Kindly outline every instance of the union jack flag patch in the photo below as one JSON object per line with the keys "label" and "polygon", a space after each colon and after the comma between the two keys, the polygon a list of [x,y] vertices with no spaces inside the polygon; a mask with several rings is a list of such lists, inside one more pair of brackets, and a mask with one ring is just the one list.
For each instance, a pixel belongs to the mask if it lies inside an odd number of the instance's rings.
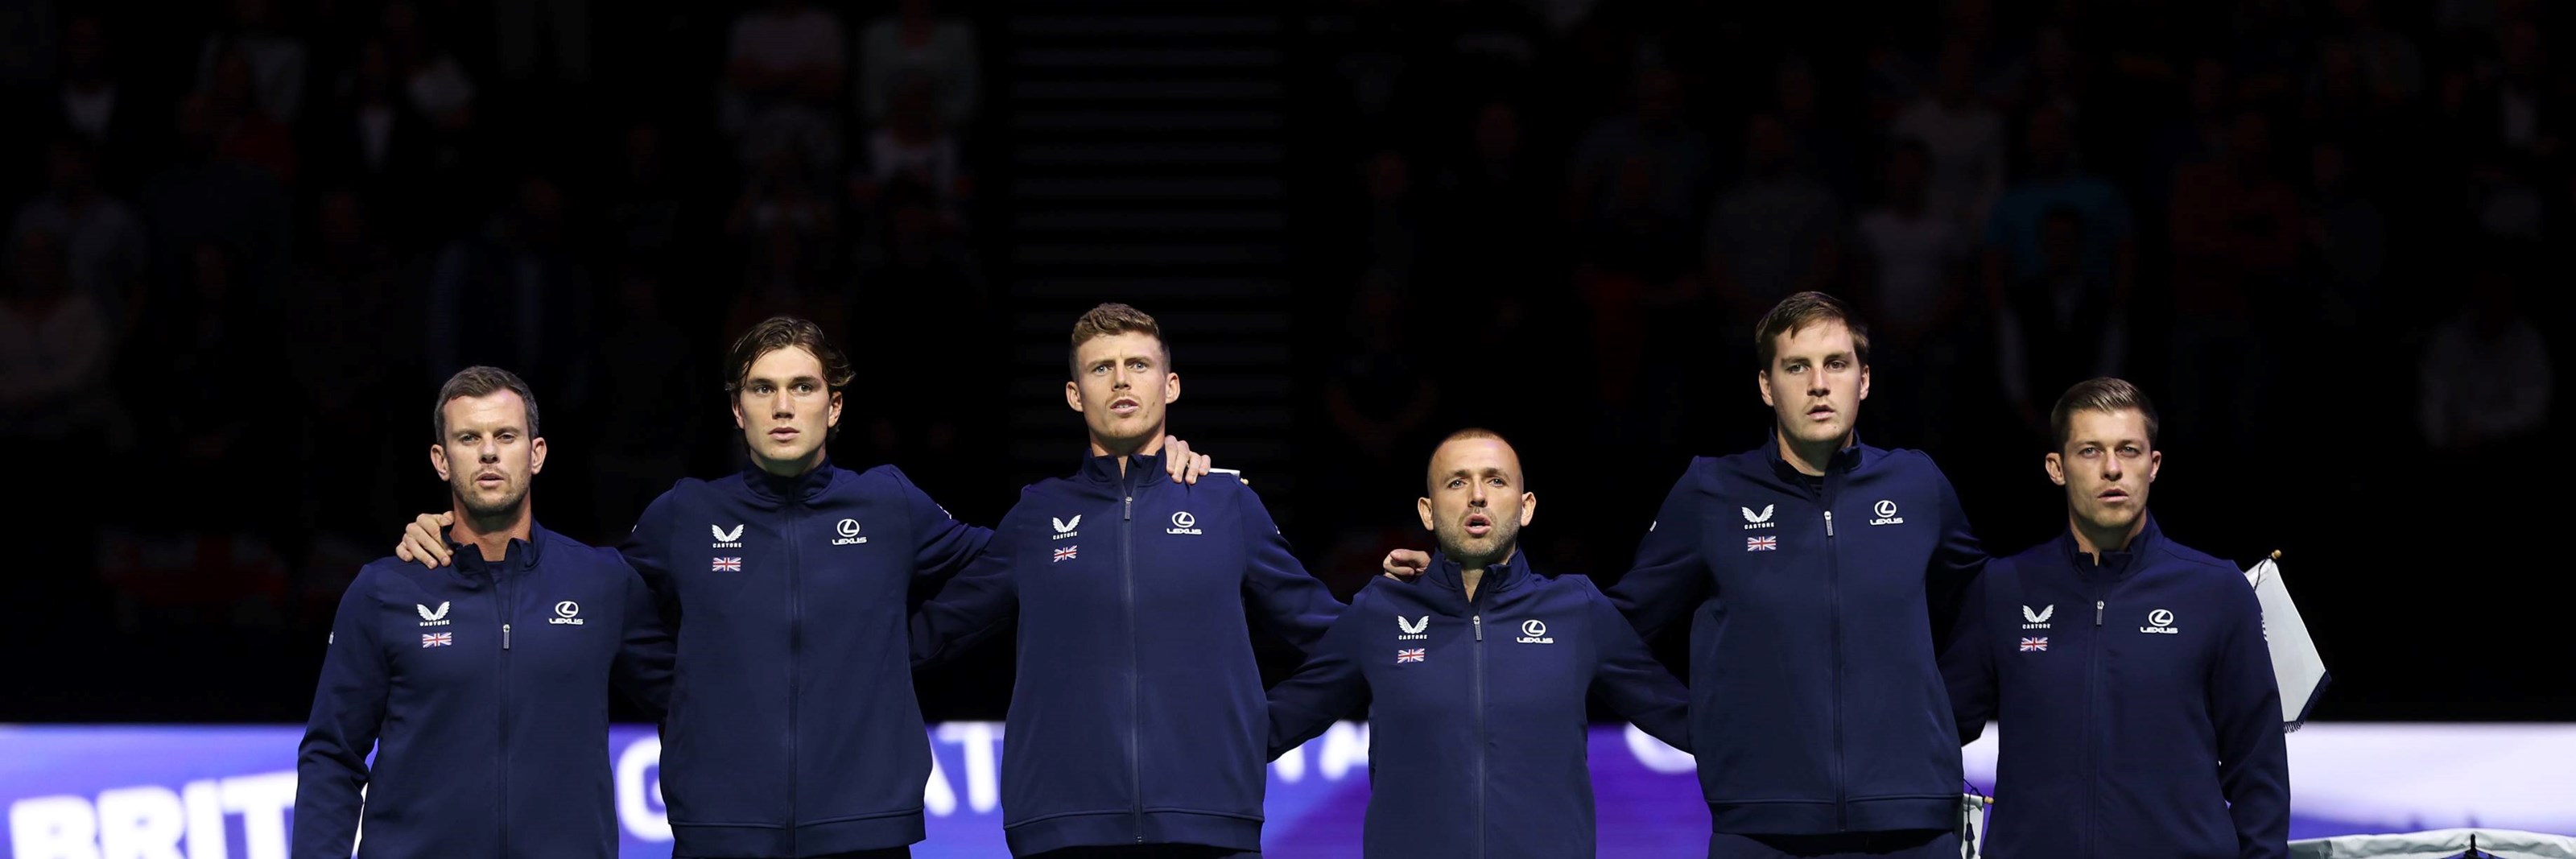
{"label": "union jack flag patch", "polygon": [[2048,650],[2048,637],[2024,637],[2019,639],[2019,651],[2024,652],[2039,652]]}
{"label": "union jack flag patch", "polygon": [[1050,563],[1076,559],[1078,546],[1069,545],[1053,550],[1053,557]]}
{"label": "union jack flag patch", "polygon": [[1396,663],[1419,663],[1425,661],[1425,648],[1420,648],[1400,649],[1396,655]]}
{"label": "union jack flag patch", "polygon": [[1777,536],[1764,536],[1760,537],[1746,537],[1746,551],[1777,551]]}
{"label": "union jack flag patch", "polygon": [[742,572],[742,559],[738,557],[715,557],[712,563],[712,572]]}
{"label": "union jack flag patch", "polygon": [[442,633],[426,634],[421,635],[421,646],[425,648],[449,646],[453,646],[453,632],[443,632]]}

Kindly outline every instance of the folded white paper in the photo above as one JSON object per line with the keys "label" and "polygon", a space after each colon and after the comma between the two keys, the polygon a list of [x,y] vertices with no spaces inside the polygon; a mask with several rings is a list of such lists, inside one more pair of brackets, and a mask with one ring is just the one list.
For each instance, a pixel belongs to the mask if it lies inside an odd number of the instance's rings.
{"label": "folded white paper", "polygon": [[2244,573],[2256,594],[2262,610],[2265,638],[2281,695],[2285,730],[2294,731],[2307,719],[2318,693],[2329,680],[2329,675],[2274,559],[2265,558]]}

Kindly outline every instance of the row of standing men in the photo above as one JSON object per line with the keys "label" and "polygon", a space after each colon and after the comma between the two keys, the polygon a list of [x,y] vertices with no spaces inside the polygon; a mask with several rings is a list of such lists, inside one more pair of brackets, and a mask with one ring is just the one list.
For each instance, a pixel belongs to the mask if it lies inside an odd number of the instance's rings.
{"label": "row of standing men", "polygon": [[[1785,298],[1753,331],[1774,429],[1755,450],[1694,460],[1666,498],[1630,569],[1605,595],[1584,576],[1534,572],[1517,541],[1538,508],[1510,443],[1486,429],[1459,430],[1433,450],[1417,510],[1438,551],[1398,551],[1346,607],[1301,567],[1255,492],[1165,432],[1182,383],[1159,325],[1141,310],[1104,303],[1074,324],[1065,401],[1086,423],[1090,449],[1074,476],[1035,483],[992,530],[959,523],[891,466],[851,472],[827,459],[853,370],[813,323],[784,317],[757,324],[729,350],[726,386],[750,456],[740,474],[681,482],[651,504],[618,549],[591,548],[537,526],[527,490],[547,455],[533,391],[506,370],[467,368],[437,394],[431,464],[451,488],[452,510],[413,522],[394,556],[363,568],[341,600],[299,760],[293,855],[313,859],[363,856],[614,856],[617,840],[604,738],[613,688],[659,718],[668,816],[679,857],[901,857],[924,836],[922,789],[932,762],[910,675],[1016,626],[1018,657],[1001,786],[1009,851],[1019,857],[1258,857],[1265,763],[1365,705],[1373,734],[1366,856],[1559,857],[1594,855],[1594,814],[1582,737],[1589,695],[1698,760],[1715,857],[1960,856],[1961,744],[2006,723],[1986,854],[2013,856],[2286,856],[2288,789],[2279,708],[2255,599],[2232,566],[2167,540],[2144,508],[2158,467],[2155,409],[2133,385],[2110,378],[2080,383],[2058,402],[2047,473],[2069,493],[2066,533],[2023,554],[1987,559],[1946,478],[1923,453],[1860,445],[1852,428],[1870,383],[1866,327],[1830,295]],[[1251,649],[1254,622],[1305,651],[1305,665],[1265,691]],[[1691,643],[1687,686],[1651,657],[1644,640],[1686,624]]]}

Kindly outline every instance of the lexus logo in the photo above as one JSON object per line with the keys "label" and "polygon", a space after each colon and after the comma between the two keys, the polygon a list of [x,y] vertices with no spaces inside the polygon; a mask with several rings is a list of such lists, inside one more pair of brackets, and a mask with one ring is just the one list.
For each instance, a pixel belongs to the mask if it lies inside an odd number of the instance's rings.
{"label": "lexus logo", "polygon": [[1195,516],[1187,511],[1181,511],[1173,514],[1171,518],[1172,524],[1178,528],[1190,528],[1195,526]]}
{"label": "lexus logo", "polygon": [[837,533],[843,537],[852,537],[860,533],[861,528],[859,523],[854,519],[844,518],[837,523]]}
{"label": "lexus logo", "polygon": [[2151,612],[2149,618],[2150,625],[2157,626],[2170,626],[2174,619],[2174,614],[2168,609],[2156,609]]}
{"label": "lexus logo", "polygon": [[575,601],[563,601],[556,604],[553,610],[558,617],[569,618],[576,617],[580,609]]}
{"label": "lexus logo", "polygon": [[1896,515],[1897,507],[1893,501],[1883,499],[1875,503],[1874,512],[1879,518],[1888,518]]}
{"label": "lexus logo", "polygon": [[1527,619],[1522,625],[1523,636],[1536,637],[1544,636],[1547,631],[1547,626],[1543,621],[1536,619]]}

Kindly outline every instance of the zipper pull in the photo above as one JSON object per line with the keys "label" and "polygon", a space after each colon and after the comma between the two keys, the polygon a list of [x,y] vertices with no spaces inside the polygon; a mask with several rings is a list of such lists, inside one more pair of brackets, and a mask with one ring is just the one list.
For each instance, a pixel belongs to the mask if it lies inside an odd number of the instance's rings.
{"label": "zipper pull", "polygon": [[1828,538],[1834,535],[1832,511],[1828,510],[1824,512],[1824,522]]}
{"label": "zipper pull", "polygon": [[503,626],[503,636],[502,649],[506,651],[510,649],[510,641],[511,625],[506,623]]}
{"label": "zipper pull", "polygon": [[1130,495],[1124,498],[1124,509],[1122,515],[1122,521],[1132,520],[1133,502],[1133,497]]}
{"label": "zipper pull", "polygon": [[1474,640],[1481,642],[1483,639],[1481,625],[1481,614],[1472,617],[1474,634]]}
{"label": "zipper pull", "polygon": [[2097,600],[2096,605],[2096,628],[2102,626],[2104,621],[2105,601]]}

